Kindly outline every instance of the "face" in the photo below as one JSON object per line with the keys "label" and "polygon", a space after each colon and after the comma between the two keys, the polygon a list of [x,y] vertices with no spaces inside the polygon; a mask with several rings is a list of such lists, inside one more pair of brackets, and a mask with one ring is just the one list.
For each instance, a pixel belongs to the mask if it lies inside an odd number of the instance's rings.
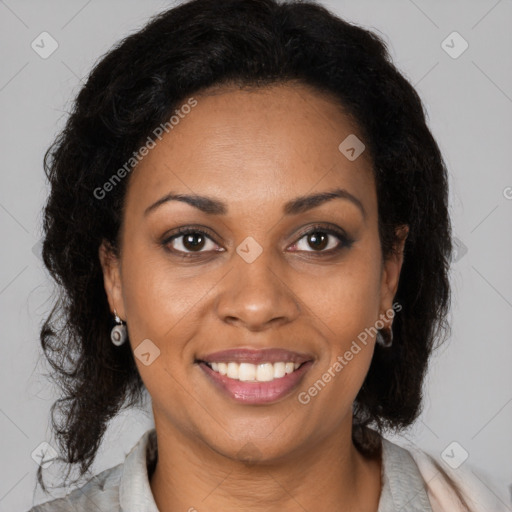
{"label": "face", "polygon": [[[197,103],[149,152],[130,175],[124,210],[119,260],[102,247],[100,252],[109,304],[126,321],[132,349],[141,377],[152,398],[156,425],[230,458],[241,457],[241,449],[251,441],[260,459],[280,459],[351,424],[353,403],[368,371],[375,343],[373,334],[355,350],[353,342],[367,329],[375,325],[392,306],[402,261],[400,254],[383,261],[378,232],[377,199],[370,158],[364,151],[356,160],[345,157],[338,145],[351,134],[361,137],[356,127],[334,101],[303,86],[282,85],[247,91],[226,88],[195,96]],[[191,199],[172,199],[171,195],[202,196]]]}

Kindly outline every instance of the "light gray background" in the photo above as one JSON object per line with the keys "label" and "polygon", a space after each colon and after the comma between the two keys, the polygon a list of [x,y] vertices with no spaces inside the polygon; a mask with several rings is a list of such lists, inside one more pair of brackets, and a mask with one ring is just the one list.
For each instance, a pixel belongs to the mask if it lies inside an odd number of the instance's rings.
{"label": "light gray background", "polygon": [[[455,440],[470,454],[467,461],[505,490],[512,481],[512,338],[512,272],[510,266],[512,250],[512,178],[510,158],[512,139],[512,0],[451,1],[401,0],[330,1],[323,3],[348,20],[374,30],[383,35],[399,68],[414,83],[428,110],[430,126],[443,151],[450,174],[453,227],[462,248],[453,267],[452,337],[433,359],[426,384],[424,412],[413,428],[395,442],[404,445],[412,442],[440,458],[444,449]],[[41,211],[47,192],[42,169],[43,153],[63,125],[72,100],[95,61],[119,39],[142,26],[149,16],[174,4],[161,1],[35,1],[0,1],[1,66],[0,71],[1,146],[0,229],[0,315],[2,354],[0,420],[1,477],[0,482],[0,511],[27,510],[32,504],[49,499],[38,490],[34,495],[36,467],[30,453],[43,441],[53,442],[47,418],[56,394],[44,377],[38,334],[39,325],[48,310],[51,285],[38,256]],[[152,422],[151,414],[129,412],[114,420],[92,470],[96,473],[118,463]],[[43,59],[31,49],[31,42],[43,31],[49,32],[60,46],[49,58]],[[440,45],[453,30],[459,32],[470,46],[457,60],[449,56]]]}

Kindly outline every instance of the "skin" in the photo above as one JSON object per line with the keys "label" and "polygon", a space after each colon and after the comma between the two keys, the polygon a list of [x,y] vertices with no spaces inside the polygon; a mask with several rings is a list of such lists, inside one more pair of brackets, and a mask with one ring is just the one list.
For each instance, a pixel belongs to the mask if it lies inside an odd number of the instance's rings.
{"label": "skin", "polygon": [[[123,215],[119,259],[103,245],[99,252],[109,304],[127,324],[132,350],[147,338],[159,348],[161,354],[148,367],[135,358],[143,381],[151,396],[159,449],[158,465],[149,483],[159,510],[288,511],[324,510],[376,512],[381,488],[381,460],[366,460],[351,441],[352,405],[367,373],[376,341],[372,339],[306,406],[297,401],[298,392],[308,390],[350,347],[354,339],[392,307],[402,263],[403,239],[395,255],[384,261],[379,240],[376,190],[368,151],[351,162],[337,148],[350,133],[360,136],[355,124],[333,100],[300,84],[288,84],[257,89],[216,88],[195,96],[198,103],[144,158],[130,176]],[[283,348],[311,354],[315,361],[297,390],[277,402],[265,405],[246,405],[233,401],[215,388],[194,361],[199,356],[234,347],[255,348]],[[365,212],[348,199],[333,199],[296,215],[283,215],[283,205],[296,197],[343,188],[359,200]],[[144,216],[145,209],[170,192],[214,197],[226,203],[228,211],[225,215],[207,214],[181,201],[168,201]],[[349,246],[327,232],[328,242],[320,248],[305,235],[316,224],[338,226],[354,241]],[[161,242],[180,226],[205,227],[210,235],[196,250],[180,236],[166,245]],[[235,250],[249,235],[263,248],[260,257],[248,264]],[[180,258],[178,251],[192,254],[192,258]],[[341,245],[339,252],[328,254],[329,250]]]}

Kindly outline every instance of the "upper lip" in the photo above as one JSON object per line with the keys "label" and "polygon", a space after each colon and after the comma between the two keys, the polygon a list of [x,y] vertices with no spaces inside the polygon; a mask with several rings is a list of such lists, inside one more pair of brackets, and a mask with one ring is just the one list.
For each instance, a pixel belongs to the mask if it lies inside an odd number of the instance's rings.
{"label": "upper lip", "polygon": [[247,363],[257,364],[267,362],[273,363],[278,362],[290,362],[302,364],[313,359],[310,355],[278,348],[266,349],[254,349],[236,348],[216,352],[197,358],[200,361],[210,363],[228,362]]}

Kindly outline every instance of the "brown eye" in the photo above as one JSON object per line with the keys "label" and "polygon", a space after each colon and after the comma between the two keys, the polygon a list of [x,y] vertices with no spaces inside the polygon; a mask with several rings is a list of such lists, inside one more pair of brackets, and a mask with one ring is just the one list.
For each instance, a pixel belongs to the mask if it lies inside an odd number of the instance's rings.
{"label": "brown eye", "polygon": [[307,242],[313,249],[318,250],[323,250],[328,244],[328,239],[330,235],[320,232],[314,232],[307,235]]}
{"label": "brown eye", "polygon": [[183,239],[182,244],[187,250],[193,251],[200,250],[204,246],[206,238],[200,233],[191,233],[186,235],[183,235]]}
{"label": "brown eye", "polygon": [[332,228],[325,228],[318,226],[306,233],[293,245],[293,249],[297,251],[301,251],[313,253],[332,253],[351,246],[353,242],[342,231],[338,232]]}
{"label": "brown eye", "polygon": [[178,232],[179,233],[167,238],[162,244],[171,252],[184,254],[199,253],[218,250],[217,244],[203,231],[195,229],[189,229]]}

